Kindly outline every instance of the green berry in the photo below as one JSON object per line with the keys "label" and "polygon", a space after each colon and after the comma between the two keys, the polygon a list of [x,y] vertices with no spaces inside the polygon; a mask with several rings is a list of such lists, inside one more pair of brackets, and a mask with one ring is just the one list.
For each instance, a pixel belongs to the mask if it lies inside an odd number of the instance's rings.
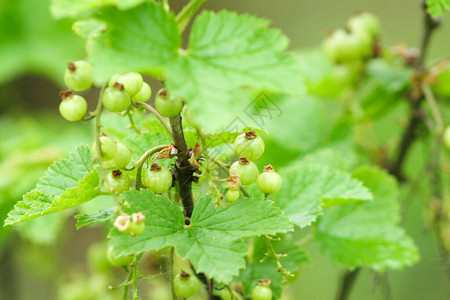
{"label": "green berry", "polygon": [[89,248],[87,254],[87,259],[89,268],[95,271],[107,272],[111,268],[111,264],[108,261],[108,259],[106,255],[107,249],[106,244],[101,242],[97,242],[99,243],[92,244]]}
{"label": "green berry", "polygon": [[124,88],[122,84],[117,84],[112,87],[106,87],[102,95],[102,102],[105,107],[109,110],[113,112],[120,112],[128,108],[131,100],[128,92]]}
{"label": "green berry", "polygon": [[67,86],[72,90],[79,91],[87,89],[91,87],[93,83],[93,72],[91,64],[89,62],[80,60],[75,62],[68,62],[68,68],[66,69],[64,79]]}
{"label": "green berry", "polygon": [[139,73],[135,72],[127,72],[129,73],[118,74],[114,75],[111,79],[109,83],[109,87],[113,87],[118,84],[123,85],[125,91],[129,92],[128,93],[131,97],[137,94],[141,91],[143,84],[143,79],[141,75]]}
{"label": "green berry", "polygon": [[113,254],[114,248],[111,246],[109,246],[107,252],[107,257],[110,263],[116,266],[126,266],[132,263],[133,259],[133,256],[117,256]]}
{"label": "green berry", "polygon": [[115,194],[118,195],[125,191],[129,190],[130,186],[130,179],[128,175],[123,173],[118,170],[115,170],[108,174],[106,178],[107,182],[110,192]]}
{"label": "green berry", "polygon": [[144,223],[138,224],[134,223],[131,223],[130,226],[130,233],[132,236],[136,236],[142,234],[145,230],[145,225]]}
{"label": "green berry", "polygon": [[367,35],[359,35],[350,33],[340,29],[333,32],[324,42],[323,49],[328,58],[332,61],[338,63],[343,63],[354,62],[355,60],[359,60],[366,56],[370,53],[372,47],[370,37]]}
{"label": "green berry", "polygon": [[155,193],[159,194],[168,191],[172,184],[172,176],[171,172],[167,169],[161,166],[154,162],[149,169],[143,171],[142,177],[142,181],[145,186]]}
{"label": "green berry", "polygon": [[231,190],[229,189],[226,194],[227,198],[229,202],[233,202],[237,200],[238,199],[240,195],[239,190]]}
{"label": "green berry", "polygon": [[169,95],[165,89],[161,89],[158,93],[155,100],[155,104],[156,108],[158,111],[162,116],[171,117],[178,115],[181,111],[183,107],[183,103],[181,99],[177,97]]}
{"label": "green berry", "polygon": [[[117,144],[114,140],[103,134],[103,135],[99,137],[100,147],[100,151],[102,160],[107,161],[113,159],[116,154],[117,148]],[[92,152],[94,153],[95,157],[98,157],[97,147],[95,141],[92,147]]]}
{"label": "green berry", "polygon": [[250,161],[245,157],[241,157],[239,160],[232,164],[231,168],[230,166],[230,171],[234,171],[240,176],[240,180],[242,185],[249,185],[254,183],[257,179],[259,174],[257,166],[252,162]]}
{"label": "green berry", "polygon": [[361,33],[368,34],[371,38],[375,38],[379,34],[380,26],[378,18],[374,15],[370,13],[364,12],[356,15],[352,17],[348,20],[348,27],[352,32],[357,33]]}
{"label": "green berry", "polygon": [[194,276],[188,275],[190,274],[183,272],[185,271],[181,271],[181,273],[176,275],[174,279],[174,285],[175,293],[178,297],[185,298],[191,297],[193,295],[198,291],[199,285],[199,280]]}
{"label": "green berry", "polygon": [[443,136],[443,140],[446,147],[450,150],[450,126],[447,126],[444,132]]}
{"label": "green berry", "polygon": [[282,183],[282,180],[280,175],[276,172],[275,171],[271,165],[269,165],[264,167],[264,172],[259,175],[257,181],[257,185],[259,189],[262,193],[269,194],[273,194],[279,191],[281,187]]}
{"label": "green berry", "polygon": [[265,147],[263,139],[260,136],[259,137],[253,129],[252,131],[248,131],[243,134],[239,135],[236,139],[234,143],[234,148],[237,155],[241,157],[244,156],[249,160],[253,161],[261,157],[264,152]]}
{"label": "green berry", "polygon": [[60,92],[63,99],[60,104],[59,107],[60,114],[68,121],[78,121],[82,119],[85,115],[87,111],[87,104],[86,100],[82,97],[78,95],[73,95],[71,90]]}
{"label": "green berry", "polygon": [[132,101],[139,102],[146,102],[151,96],[152,92],[151,88],[148,84],[144,82],[140,91],[132,97]]}
{"label": "green berry", "polygon": [[125,168],[131,160],[131,152],[128,147],[124,144],[120,142],[118,142],[116,147],[116,151],[113,158],[107,161],[104,161],[103,164],[104,167],[111,170],[117,170]]}
{"label": "green berry", "polygon": [[254,300],[271,300],[272,298],[272,291],[269,286],[262,285],[258,285],[252,290],[251,299]]}
{"label": "green berry", "polygon": [[450,97],[450,68],[446,67],[446,68],[435,76],[435,81],[432,86],[431,86],[434,92],[439,95],[445,97]]}
{"label": "green berry", "polygon": [[200,128],[200,124],[197,121],[192,111],[188,106],[184,106],[183,114],[184,116],[184,120],[191,126],[196,129]]}

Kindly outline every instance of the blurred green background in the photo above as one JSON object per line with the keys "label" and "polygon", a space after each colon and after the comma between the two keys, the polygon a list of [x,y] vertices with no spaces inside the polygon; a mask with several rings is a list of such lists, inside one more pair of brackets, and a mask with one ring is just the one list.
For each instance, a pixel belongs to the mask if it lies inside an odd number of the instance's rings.
{"label": "blurred green background", "polygon": [[[54,21],[49,14],[49,1],[39,0],[3,0],[0,5],[0,165],[4,175],[0,178],[0,221],[22,195],[31,188],[52,161],[74,149],[79,143],[91,143],[91,129],[89,124],[74,124],[66,122],[58,115],[59,91],[63,88],[62,80],[67,61],[84,58],[83,41],[71,31],[71,20]],[[86,254],[91,242],[102,239],[104,232],[100,229],[83,229],[76,232],[73,218],[67,218],[73,211],[49,216],[14,228],[0,229],[0,299],[65,299],[58,295],[58,289],[70,290],[70,283],[87,281],[85,276],[76,272],[87,273]],[[421,31],[422,16],[419,1],[395,0],[347,0],[261,1],[251,0],[211,1],[206,3],[205,8],[216,10],[224,8],[253,14],[273,20],[273,26],[281,29],[291,40],[291,50],[312,48],[320,45],[329,29],[343,27],[347,19],[356,11],[363,10],[372,12],[380,18],[382,25],[382,41],[384,45],[391,46],[402,43],[412,46],[417,45]],[[418,244],[422,258],[419,263],[402,271],[392,271],[382,274],[364,270],[350,299],[450,299],[450,284],[440,266],[438,251],[426,223],[424,199],[415,197],[405,216],[404,224],[407,231]],[[307,249],[311,256],[311,264],[304,268],[298,281],[286,291],[286,299],[333,299],[339,278],[343,271],[339,266],[332,266],[312,243]],[[447,15],[433,38],[429,53],[428,62],[450,53],[450,19]],[[414,161],[421,161],[425,151],[421,145],[416,145],[411,155]],[[105,277],[91,275],[90,279],[104,287]],[[172,1],[176,11],[187,1]],[[413,171],[421,167],[418,162],[409,166]],[[85,97],[94,99],[96,91],[90,91]],[[97,202],[81,209],[87,211],[94,205],[105,205]],[[90,299],[105,299],[99,294],[93,294]],[[325,116],[330,106],[321,106]],[[403,194],[410,198],[410,190],[404,189]],[[290,155],[294,157],[300,154],[300,150]],[[71,270],[69,276],[62,270]],[[386,134],[392,129],[387,125]]]}

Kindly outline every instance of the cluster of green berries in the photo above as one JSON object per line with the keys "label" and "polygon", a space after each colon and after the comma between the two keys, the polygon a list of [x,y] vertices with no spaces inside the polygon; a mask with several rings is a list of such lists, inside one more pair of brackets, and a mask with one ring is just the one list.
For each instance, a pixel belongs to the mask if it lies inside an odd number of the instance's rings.
{"label": "cluster of green berries", "polygon": [[227,198],[229,202],[233,202],[239,198],[239,189],[240,185],[250,185],[256,182],[259,189],[265,194],[273,194],[279,191],[281,187],[282,181],[280,176],[271,165],[266,166],[263,173],[259,174],[258,168],[253,161],[261,157],[264,152],[265,147],[263,139],[252,129],[237,137],[234,143],[234,149],[237,155],[240,156],[239,160],[233,163],[230,168],[230,176],[228,179],[228,185]]}
{"label": "cluster of green berries", "polygon": [[103,92],[101,98],[104,107],[113,112],[120,112],[126,110],[130,106],[132,102],[146,102],[151,96],[152,90],[148,84],[144,82],[142,76],[136,72],[129,72],[113,75]]}
{"label": "cluster of green berries", "polygon": [[379,20],[372,14],[364,12],[351,17],[348,21],[346,30],[340,29],[333,31],[325,41],[323,47],[325,53],[330,60],[336,63],[350,63],[366,59],[373,55],[373,50],[379,31]]}
{"label": "cluster of green berries", "polygon": [[175,276],[174,281],[173,279],[175,294],[179,297],[185,299],[194,295],[198,290],[200,284],[198,278],[189,274],[182,270],[181,271],[181,272]]}
{"label": "cluster of green berries", "polygon": [[144,214],[140,212],[138,213],[133,213],[131,216],[125,213],[115,218],[114,226],[121,232],[129,234],[133,237],[134,237],[143,233],[145,229],[145,215],[142,215]]}
{"label": "cluster of green berries", "polygon": [[[130,106],[132,102],[145,102],[151,97],[152,91],[149,85],[145,82],[140,74],[135,72],[129,72],[127,73],[115,74],[110,80],[107,86],[100,97],[104,107],[113,112],[120,112],[125,110]],[[84,118],[87,111],[87,101],[81,96],[72,94],[72,91],[82,91],[90,88],[93,84],[93,69],[91,64],[83,60],[78,61],[69,62],[65,74],[64,79],[66,84],[70,90],[61,93],[62,99],[59,108],[61,115],[66,119],[70,121],[78,121]]]}

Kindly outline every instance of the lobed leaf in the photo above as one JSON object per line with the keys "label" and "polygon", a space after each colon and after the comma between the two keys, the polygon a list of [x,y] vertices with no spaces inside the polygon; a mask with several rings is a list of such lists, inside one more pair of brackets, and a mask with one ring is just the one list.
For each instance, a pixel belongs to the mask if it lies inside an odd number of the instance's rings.
{"label": "lobed leaf", "polygon": [[104,82],[115,73],[134,70],[158,77],[164,77],[166,86],[170,92],[184,99],[194,115],[202,115],[199,121],[202,126],[215,131],[222,129],[248,106],[255,96],[254,92],[264,90],[292,94],[302,93],[302,80],[296,66],[296,62],[290,54],[285,51],[288,44],[288,39],[277,30],[268,28],[270,21],[247,15],[239,15],[233,12],[223,11],[217,13],[205,11],[198,16],[193,24],[187,49],[181,49],[181,39],[173,13],[167,13],[159,3],[147,3],[138,7],[123,11],[112,8],[105,9],[95,17],[107,26],[100,36],[98,28],[91,29],[94,35],[84,34],[88,36],[89,59],[94,64],[97,81]]}
{"label": "lobed leaf", "polygon": [[302,228],[309,225],[316,220],[318,215],[322,214],[322,208],[353,202],[367,201],[372,200],[372,196],[368,189],[362,185],[359,181],[350,177],[347,173],[336,170],[332,170],[326,166],[314,164],[294,164],[294,165],[279,172],[283,179],[283,185],[280,191],[272,196],[277,206],[281,208],[294,224]]}
{"label": "lobed leaf", "polygon": [[208,195],[201,198],[196,204],[189,226],[185,226],[184,214],[175,202],[146,190],[132,191],[124,193],[125,200],[129,202],[132,208],[125,211],[129,213],[142,211],[146,217],[146,227],[144,233],[134,238],[128,235],[121,233],[116,229],[111,230],[109,237],[117,255],[124,255],[160,249],[173,246],[181,257],[190,260],[197,272],[203,272],[208,276],[219,282],[226,283],[231,281],[245,265],[244,256],[248,253],[242,238],[265,234],[274,234],[292,230],[292,226],[287,219],[282,216],[282,212],[266,200],[250,199],[239,200],[225,207],[214,208],[212,198]]}
{"label": "lobed leaf", "polygon": [[35,189],[24,195],[22,200],[18,202],[10,213],[5,221],[5,225],[10,225],[28,220],[43,215],[67,209],[73,207],[90,200],[99,195],[99,176],[97,168],[92,169],[92,156],[89,147],[85,146],[79,146],[67,159],[63,159],[50,166],[45,175],[39,181]]}
{"label": "lobed leaf", "polygon": [[332,261],[337,262],[349,268],[365,266],[381,272],[387,268],[398,269],[416,262],[419,258],[418,251],[414,243],[398,225],[399,219],[398,187],[395,179],[384,171],[373,167],[366,167],[358,170],[354,173],[354,177],[360,180],[373,192],[374,198],[373,202],[353,203],[331,208],[319,220],[315,237],[321,249]]}

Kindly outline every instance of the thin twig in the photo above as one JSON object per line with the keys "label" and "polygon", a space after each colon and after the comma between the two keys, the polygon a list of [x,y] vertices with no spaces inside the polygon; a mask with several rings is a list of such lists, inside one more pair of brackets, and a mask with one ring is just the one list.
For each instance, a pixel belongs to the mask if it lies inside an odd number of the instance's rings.
{"label": "thin twig", "polygon": [[159,120],[169,134],[171,136],[172,136],[172,132],[169,126],[162,116],[161,116],[157,110],[148,104],[144,102],[134,102],[134,105],[137,106],[141,106],[153,113]]}
{"label": "thin twig", "polygon": [[162,145],[154,147],[148,150],[142,155],[138,161],[134,162],[134,164],[136,168],[136,179],[135,188],[136,190],[140,190],[141,184],[142,184],[141,179],[142,168],[145,161],[151,156],[155,153],[160,151],[170,146],[168,145]]}

